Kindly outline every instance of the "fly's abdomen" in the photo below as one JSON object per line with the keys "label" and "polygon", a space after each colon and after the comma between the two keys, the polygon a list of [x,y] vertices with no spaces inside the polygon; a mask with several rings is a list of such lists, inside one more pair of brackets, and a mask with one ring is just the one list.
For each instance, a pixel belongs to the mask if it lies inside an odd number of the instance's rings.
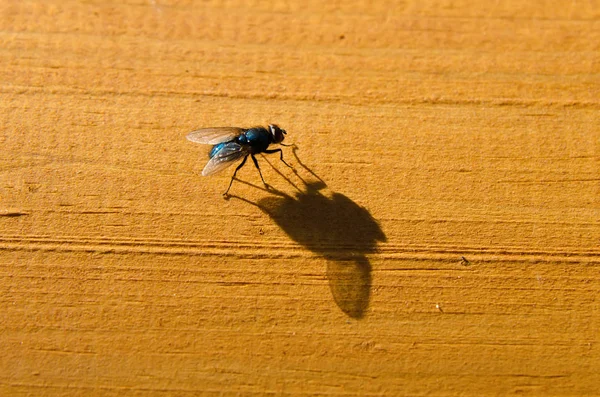
{"label": "fly's abdomen", "polygon": [[223,142],[213,146],[210,152],[209,153],[209,158],[211,158],[215,156],[224,146],[227,142]]}

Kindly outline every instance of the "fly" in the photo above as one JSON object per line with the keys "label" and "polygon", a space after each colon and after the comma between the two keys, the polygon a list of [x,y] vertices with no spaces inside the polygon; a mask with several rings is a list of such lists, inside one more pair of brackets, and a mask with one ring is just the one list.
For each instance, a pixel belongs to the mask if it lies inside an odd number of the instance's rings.
{"label": "fly", "polygon": [[186,139],[197,143],[213,145],[209,153],[209,160],[202,172],[202,176],[209,176],[218,173],[242,158],[242,162],[236,168],[227,189],[223,195],[227,195],[239,169],[245,165],[248,156],[251,157],[263,183],[268,186],[263,177],[255,155],[261,153],[280,153],[280,159],[286,166],[293,168],[283,160],[283,152],[281,148],[275,149],[267,149],[272,144],[282,144],[286,131],[271,123],[268,128],[260,127],[254,127],[247,129],[232,127],[220,127],[199,129],[188,134]]}

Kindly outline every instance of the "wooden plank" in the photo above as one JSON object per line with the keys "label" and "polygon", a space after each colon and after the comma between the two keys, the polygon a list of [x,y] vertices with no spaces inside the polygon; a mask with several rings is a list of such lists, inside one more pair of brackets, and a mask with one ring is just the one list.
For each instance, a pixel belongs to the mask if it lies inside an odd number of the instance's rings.
{"label": "wooden plank", "polygon": [[[0,144],[0,375],[0,395],[188,395],[205,394],[438,395],[592,395],[599,386],[600,198],[600,29],[600,7],[594,2],[533,1],[468,2],[300,2],[135,0],[82,2],[11,0],[0,3]],[[269,192],[251,165],[242,169],[227,201],[222,198],[233,168],[216,177],[200,177],[208,148],[188,142],[184,135],[195,128],[229,125],[246,127],[276,122],[288,131],[284,153],[295,170],[288,169],[274,156],[258,157]]]}

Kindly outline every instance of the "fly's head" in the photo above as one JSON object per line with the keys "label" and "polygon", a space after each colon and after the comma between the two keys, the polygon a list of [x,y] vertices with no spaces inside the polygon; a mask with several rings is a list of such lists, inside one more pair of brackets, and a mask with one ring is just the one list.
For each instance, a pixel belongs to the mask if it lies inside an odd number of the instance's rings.
{"label": "fly's head", "polygon": [[284,140],[284,136],[287,132],[276,125],[272,124],[269,125],[269,130],[272,135],[272,139],[273,143],[279,143],[283,141]]}

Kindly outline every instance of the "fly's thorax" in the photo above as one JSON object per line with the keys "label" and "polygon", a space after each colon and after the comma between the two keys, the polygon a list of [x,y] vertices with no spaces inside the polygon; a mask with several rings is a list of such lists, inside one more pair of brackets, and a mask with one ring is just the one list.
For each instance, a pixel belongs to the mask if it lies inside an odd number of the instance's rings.
{"label": "fly's thorax", "polygon": [[251,147],[253,153],[259,153],[265,151],[269,145],[272,141],[271,133],[264,128],[260,127],[255,127],[257,128],[252,128],[246,131],[244,135],[247,140],[247,144]]}

